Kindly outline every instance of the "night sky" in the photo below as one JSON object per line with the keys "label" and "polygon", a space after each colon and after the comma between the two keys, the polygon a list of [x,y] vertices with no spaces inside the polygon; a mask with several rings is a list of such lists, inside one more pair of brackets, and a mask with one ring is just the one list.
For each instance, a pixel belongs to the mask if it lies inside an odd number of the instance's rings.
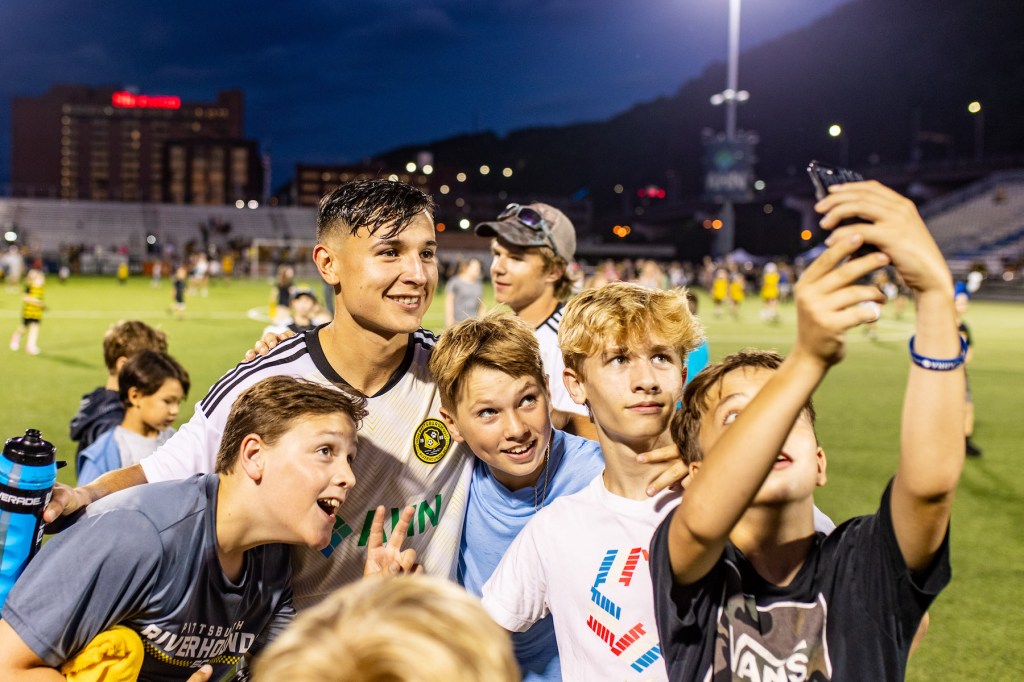
{"label": "night sky", "polygon": [[[179,95],[186,101],[213,101],[218,90],[238,87],[246,92],[246,135],[258,139],[273,159],[273,184],[278,185],[290,176],[295,162],[350,162],[401,145],[426,142],[460,133],[492,130],[502,133],[518,128],[605,119],[637,103],[668,94],[726,54],[728,0],[391,0],[196,1],[154,3],[123,0],[3,0],[0,4],[0,194],[10,178],[10,97],[43,92],[54,82],[136,86],[141,93]],[[848,0],[746,0],[742,12],[741,46],[748,48],[813,21]]]}

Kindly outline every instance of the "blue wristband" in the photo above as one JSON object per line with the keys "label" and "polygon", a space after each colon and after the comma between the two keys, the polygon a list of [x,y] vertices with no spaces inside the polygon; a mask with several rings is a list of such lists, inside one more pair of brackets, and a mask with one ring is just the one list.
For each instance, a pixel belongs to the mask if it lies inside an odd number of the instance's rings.
{"label": "blue wristband", "polygon": [[951,371],[963,365],[966,359],[968,347],[967,340],[960,336],[961,348],[961,353],[957,358],[951,359],[935,359],[920,355],[915,352],[914,345],[915,336],[911,336],[909,343],[909,349],[912,362],[916,365],[925,369],[935,371]]}

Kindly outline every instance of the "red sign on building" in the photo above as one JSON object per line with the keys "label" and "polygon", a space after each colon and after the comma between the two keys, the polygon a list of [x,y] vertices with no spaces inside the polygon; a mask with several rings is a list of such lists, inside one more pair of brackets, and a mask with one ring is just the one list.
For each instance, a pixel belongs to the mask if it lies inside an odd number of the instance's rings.
{"label": "red sign on building", "polygon": [[178,109],[182,106],[180,97],[172,96],[137,95],[126,91],[115,91],[112,96],[112,102],[113,106],[121,108]]}

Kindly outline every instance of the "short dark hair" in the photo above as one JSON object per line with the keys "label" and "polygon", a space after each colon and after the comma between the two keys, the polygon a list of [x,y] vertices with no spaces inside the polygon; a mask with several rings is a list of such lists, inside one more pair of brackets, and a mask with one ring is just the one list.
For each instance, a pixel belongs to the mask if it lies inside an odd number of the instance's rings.
{"label": "short dark hair", "polygon": [[128,358],[118,374],[119,394],[122,405],[128,406],[129,388],[135,388],[144,396],[156,394],[167,380],[177,379],[186,395],[190,389],[190,378],[188,372],[171,356],[163,351],[143,350]]}
{"label": "short dark hair", "polygon": [[302,417],[328,415],[342,413],[350,417],[357,427],[366,414],[366,400],[362,395],[347,392],[319,383],[287,376],[272,376],[256,383],[241,393],[235,401],[228,416],[216,460],[215,473],[229,473],[237,460],[242,442],[248,434],[257,434],[265,443],[274,444]]}
{"label": "short dark hair", "polygon": [[383,179],[375,179],[349,182],[341,185],[321,199],[317,219],[317,241],[322,244],[336,228],[346,229],[351,236],[364,227],[372,235],[387,225],[388,231],[381,236],[388,240],[402,232],[417,215],[425,212],[432,217],[436,207],[431,196],[417,188],[405,183]]}
{"label": "short dark hair", "polygon": [[[700,445],[700,435],[701,419],[708,406],[708,395],[713,388],[719,385],[725,375],[737,369],[750,368],[777,370],[784,360],[783,356],[773,351],[753,349],[745,349],[725,357],[720,361],[707,367],[695,376],[686,387],[682,400],[682,407],[675,413],[670,426],[671,436],[685,463],[701,462],[704,454]],[[816,418],[813,401],[809,398],[804,408],[807,412],[813,428]]]}

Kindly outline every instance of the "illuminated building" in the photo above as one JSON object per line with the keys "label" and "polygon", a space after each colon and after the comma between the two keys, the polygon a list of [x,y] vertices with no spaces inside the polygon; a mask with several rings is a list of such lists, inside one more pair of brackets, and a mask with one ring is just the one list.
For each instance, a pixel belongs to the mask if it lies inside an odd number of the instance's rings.
{"label": "illuminated building", "polygon": [[13,97],[12,110],[12,195],[107,201],[223,204],[263,197],[263,171],[256,142],[244,139],[242,91],[221,91],[213,103],[183,103],[178,95],[142,94],[112,87],[57,85],[40,96]]}

